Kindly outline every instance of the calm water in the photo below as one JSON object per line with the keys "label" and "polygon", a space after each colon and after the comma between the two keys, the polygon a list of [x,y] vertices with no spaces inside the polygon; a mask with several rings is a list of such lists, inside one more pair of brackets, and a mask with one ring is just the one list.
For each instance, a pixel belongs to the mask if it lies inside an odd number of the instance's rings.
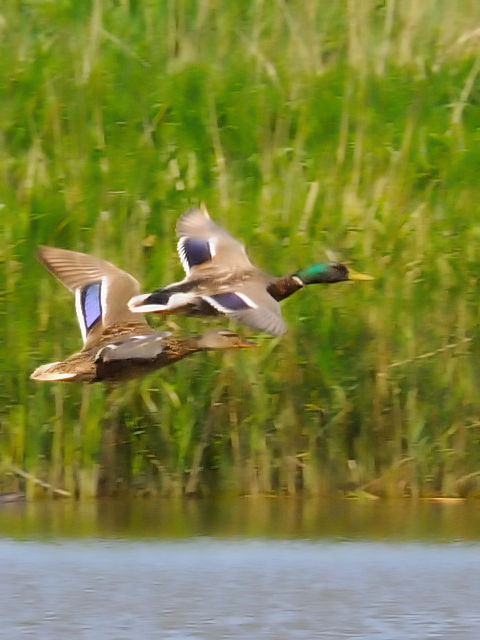
{"label": "calm water", "polygon": [[255,639],[302,639],[327,638],[479,640],[480,632],[480,505],[473,503],[320,503],[289,500],[169,501],[106,502],[77,505],[57,503],[0,506],[0,638],[147,640],[153,638],[178,640]]}

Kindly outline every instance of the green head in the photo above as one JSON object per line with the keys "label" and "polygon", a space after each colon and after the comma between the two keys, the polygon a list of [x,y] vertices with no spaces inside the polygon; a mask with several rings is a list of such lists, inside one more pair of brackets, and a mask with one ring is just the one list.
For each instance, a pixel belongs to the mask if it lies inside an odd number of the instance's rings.
{"label": "green head", "polygon": [[351,280],[374,280],[369,275],[356,272],[341,263],[335,262],[328,262],[311,266],[300,270],[293,275],[300,279],[304,285],[319,283],[333,283]]}

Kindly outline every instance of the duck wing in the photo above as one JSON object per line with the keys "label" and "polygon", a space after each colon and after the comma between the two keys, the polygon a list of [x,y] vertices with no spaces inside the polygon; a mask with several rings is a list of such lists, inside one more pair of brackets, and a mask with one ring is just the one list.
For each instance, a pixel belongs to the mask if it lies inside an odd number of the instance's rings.
{"label": "duck wing", "polygon": [[177,246],[178,253],[188,279],[199,279],[203,277],[202,273],[203,269],[208,269],[211,273],[216,271],[220,274],[232,273],[255,270],[255,268],[248,258],[244,245],[237,240],[211,219],[205,206],[189,209],[177,222],[176,231],[179,238]]}
{"label": "duck wing", "polygon": [[89,346],[94,343],[109,326],[119,323],[134,323],[150,329],[144,318],[132,313],[128,308],[127,303],[130,298],[138,294],[140,289],[139,283],[133,276],[110,263],[99,258],[82,253],[68,250],[44,246],[39,246],[37,254],[39,261],[61,281],[68,288],[75,294],[76,310],[82,336],[85,346]]}
{"label": "duck wing", "polygon": [[97,353],[95,357],[95,361],[109,362],[116,361],[135,360],[150,361],[155,359],[163,352],[165,344],[165,339],[171,336],[171,332],[162,332],[160,333],[133,336],[109,343],[102,347]]}
{"label": "duck wing", "polygon": [[280,336],[287,331],[285,323],[281,313],[280,305],[265,289],[262,284],[254,281],[240,283],[231,291],[202,296],[202,299],[219,312],[233,318],[239,322],[259,331],[263,331],[275,336]]}

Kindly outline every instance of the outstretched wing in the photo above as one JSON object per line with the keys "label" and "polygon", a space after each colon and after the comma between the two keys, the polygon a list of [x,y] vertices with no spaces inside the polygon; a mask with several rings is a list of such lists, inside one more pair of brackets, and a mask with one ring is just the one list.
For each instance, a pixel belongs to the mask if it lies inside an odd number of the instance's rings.
{"label": "outstretched wing", "polygon": [[237,285],[234,290],[201,297],[219,312],[233,318],[239,322],[257,330],[263,331],[275,336],[283,335],[287,330],[278,302],[264,289],[258,286],[253,282],[248,282]]}
{"label": "outstretched wing", "polygon": [[218,225],[211,219],[205,206],[189,209],[177,222],[176,232],[179,238],[177,248],[181,262],[188,277],[193,279],[201,276],[202,267],[214,268],[221,272],[228,270],[234,272],[238,270],[250,270],[255,268],[250,261],[242,244]]}
{"label": "outstretched wing", "polygon": [[75,294],[77,316],[83,340],[86,345],[101,333],[107,327],[113,324],[123,322],[133,322],[137,325],[142,324],[148,327],[146,322],[139,314],[134,314],[128,309],[127,302],[133,296],[138,294],[140,289],[138,281],[131,275],[108,262],[92,256],[78,252],[50,247],[40,246],[38,250],[38,259],[68,288]]}

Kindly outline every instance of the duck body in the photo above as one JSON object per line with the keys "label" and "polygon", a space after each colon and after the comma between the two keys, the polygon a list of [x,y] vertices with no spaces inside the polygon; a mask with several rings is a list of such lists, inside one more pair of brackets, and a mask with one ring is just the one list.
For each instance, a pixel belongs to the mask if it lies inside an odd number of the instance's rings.
{"label": "duck body", "polygon": [[149,293],[135,296],[127,303],[132,313],[178,313],[186,315],[225,315],[258,330],[277,336],[286,332],[286,326],[278,303],[308,284],[337,282],[349,280],[370,280],[370,276],[356,273],[340,263],[331,262],[318,264],[301,270],[294,274],[278,278],[270,275],[259,269],[250,262],[244,246],[213,221],[204,207],[189,209],[179,220],[176,229],[179,239],[177,249],[186,274],[185,279]]}
{"label": "duck body", "polygon": [[41,365],[31,374],[31,378],[38,381],[118,382],[141,376],[171,364],[199,351],[252,347],[254,344],[227,330],[214,330],[199,335],[183,338],[175,338],[168,332],[155,332],[141,316],[133,314],[128,310],[127,302],[131,296],[139,291],[139,284],[132,276],[107,262],[86,254],[48,247],[40,247],[38,255],[41,262],[75,293],[77,315],[84,342],[83,348],[63,361]]}
{"label": "duck body", "polygon": [[[84,349],[70,356],[64,361],[41,365],[32,374],[30,378],[41,381],[78,381],[91,383],[100,382],[121,382],[140,377],[177,362],[182,359],[200,351],[228,348],[244,348],[256,345],[227,330],[220,330],[186,338],[174,338],[168,333],[135,334],[129,333],[124,336],[118,335],[112,340],[106,339],[93,348]],[[202,341],[207,336],[216,337],[219,333],[226,337],[225,346],[202,347]]]}
{"label": "duck body", "polygon": [[[145,330],[145,327],[132,323],[128,325],[113,325],[92,345],[86,347],[70,356],[63,361],[55,362],[40,366],[31,375],[32,379],[40,381],[78,381],[91,383],[105,381],[123,381],[144,375],[169,363],[159,361],[157,366],[154,356],[138,358],[138,354],[143,344],[148,343],[155,337],[159,343],[167,338],[156,332]],[[117,351],[120,346],[124,346],[122,358],[113,359],[109,356],[113,351]],[[124,353],[128,346],[129,354]]]}

